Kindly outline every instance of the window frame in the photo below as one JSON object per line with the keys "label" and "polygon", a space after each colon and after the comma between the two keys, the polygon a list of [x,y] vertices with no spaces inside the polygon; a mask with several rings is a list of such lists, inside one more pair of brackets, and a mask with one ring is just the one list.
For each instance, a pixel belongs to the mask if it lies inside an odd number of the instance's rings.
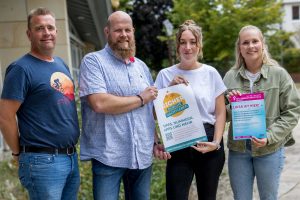
{"label": "window frame", "polygon": [[300,6],[298,5],[293,5],[292,8],[292,20],[300,20]]}

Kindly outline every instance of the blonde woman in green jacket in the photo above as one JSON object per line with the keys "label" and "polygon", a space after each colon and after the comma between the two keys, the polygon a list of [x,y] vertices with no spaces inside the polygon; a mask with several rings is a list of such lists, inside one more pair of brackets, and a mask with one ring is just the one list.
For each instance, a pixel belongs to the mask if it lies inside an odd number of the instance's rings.
{"label": "blonde woman in green jacket", "polygon": [[[256,177],[260,198],[262,200],[274,200],[278,199],[278,192],[280,176],[284,163],[284,146],[288,146],[295,143],[291,132],[298,122],[300,113],[300,99],[299,94],[293,81],[287,71],[283,68],[274,60],[270,56],[262,33],[260,29],[251,25],[241,28],[236,44],[236,61],[234,67],[227,72],[224,78],[224,83],[228,89],[227,98],[229,100],[230,96],[235,95],[240,95],[244,93],[250,93],[263,92],[264,96],[266,116],[267,137],[260,139],[255,137],[245,140],[233,140],[233,136],[231,122],[229,130],[228,137],[229,158],[228,162],[230,181],[235,200],[252,200],[254,178]],[[231,106],[228,100],[227,110],[227,120],[231,120]]]}

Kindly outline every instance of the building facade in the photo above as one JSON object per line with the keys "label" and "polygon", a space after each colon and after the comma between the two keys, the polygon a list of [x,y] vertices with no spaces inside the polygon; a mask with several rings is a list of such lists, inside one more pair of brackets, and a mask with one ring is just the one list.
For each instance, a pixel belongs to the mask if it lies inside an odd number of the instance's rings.
{"label": "building facade", "polygon": [[283,21],[281,27],[284,30],[290,32],[294,32],[294,34],[291,38],[291,40],[295,45],[296,48],[300,48],[300,0],[283,0],[283,8],[284,14]]}

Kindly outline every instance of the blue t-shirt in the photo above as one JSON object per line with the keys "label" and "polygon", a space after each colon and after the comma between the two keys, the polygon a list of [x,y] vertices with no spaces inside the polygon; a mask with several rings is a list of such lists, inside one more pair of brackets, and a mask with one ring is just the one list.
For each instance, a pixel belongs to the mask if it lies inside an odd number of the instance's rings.
{"label": "blue t-shirt", "polygon": [[77,143],[79,135],[79,130],[76,106],[74,95],[74,85],[69,70],[63,61],[59,57],[54,57],[54,62],[47,62],[34,57],[28,53],[13,63],[7,68],[4,83],[1,99],[5,99],[16,100],[22,103],[17,113],[18,123],[20,135],[20,145],[27,146],[50,147],[62,148],[66,147],[73,146]]}

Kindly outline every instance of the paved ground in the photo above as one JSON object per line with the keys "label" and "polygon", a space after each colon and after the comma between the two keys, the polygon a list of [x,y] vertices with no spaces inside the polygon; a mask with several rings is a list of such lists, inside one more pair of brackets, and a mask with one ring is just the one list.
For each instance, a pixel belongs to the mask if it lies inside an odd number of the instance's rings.
{"label": "paved ground", "polygon": [[280,200],[293,200],[300,199],[300,121],[294,130],[293,134],[296,140],[296,144],[288,148],[286,148],[286,160],[284,169],[281,178],[279,194]]}
{"label": "paved ground", "polygon": [[[296,144],[290,147],[286,148],[286,158],[285,165],[281,178],[279,193],[279,199],[282,200],[295,200],[300,199],[300,120],[298,124],[295,128],[293,132],[293,135],[296,141]],[[299,85],[298,83],[298,90],[300,93]]]}

